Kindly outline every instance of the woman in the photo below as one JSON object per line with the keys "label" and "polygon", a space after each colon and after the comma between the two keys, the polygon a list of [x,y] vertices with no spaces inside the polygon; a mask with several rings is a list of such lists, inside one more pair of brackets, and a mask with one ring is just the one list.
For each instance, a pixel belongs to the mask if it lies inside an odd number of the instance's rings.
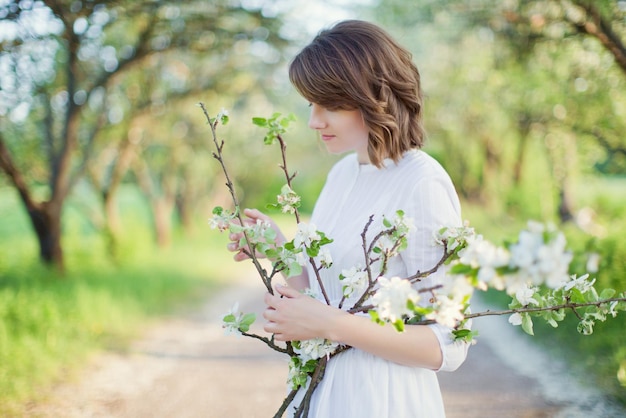
{"label": "woman", "polygon": [[[456,369],[466,358],[467,344],[453,341],[449,329],[439,325],[410,325],[400,334],[391,326],[379,326],[365,316],[350,314],[337,307],[342,297],[342,285],[339,279],[342,270],[364,263],[360,235],[371,214],[380,222],[384,214],[390,219],[397,210],[403,210],[417,227],[408,235],[408,247],[390,262],[387,277],[403,277],[432,268],[442,256],[442,248],[432,245],[433,232],[444,225],[461,225],[459,201],[449,176],[437,162],[421,150],[424,139],[420,77],[409,53],[379,27],[363,21],[344,21],[321,33],[295,57],[289,69],[290,81],[311,106],[309,127],[317,131],[330,153],[350,153],[332,168],[312,214],[311,223],[335,241],[328,246],[334,262],[329,269],[322,269],[320,273],[331,304],[303,295],[302,289],[320,290],[311,269],[298,277],[288,279],[288,286],[277,286],[275,295],[266,294],[265,329],[279,341],[304,340],[321,337],[354,347],[330,359],[324,378],[314,393],[309,416],[322,418],[345,417],[433,418],[445,416],[436,371]],[[420,282],[418,287],[430,287],[446,279],[442,273],[437,273]],[[248,221],[271,220],[257,210],[245,210]],[[229,250],[237,251],[238,236],[232,234]],[[236,261],[248,258],[241,252],[237,252]],[[369,236],[378,233],[373,224]],[[295,405],[305,392],[301,389]]]}

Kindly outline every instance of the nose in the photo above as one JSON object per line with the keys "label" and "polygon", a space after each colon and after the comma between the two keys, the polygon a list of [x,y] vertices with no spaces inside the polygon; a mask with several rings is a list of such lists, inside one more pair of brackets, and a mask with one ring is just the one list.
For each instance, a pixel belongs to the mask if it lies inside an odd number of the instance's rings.
{"label": "nose", "polygon": [[308,123],[309,128],[316,130],[324,129],[327,125],[326,121],[324,117],[324,109],[318,105],[313,103],[311,106],[310,115]]}

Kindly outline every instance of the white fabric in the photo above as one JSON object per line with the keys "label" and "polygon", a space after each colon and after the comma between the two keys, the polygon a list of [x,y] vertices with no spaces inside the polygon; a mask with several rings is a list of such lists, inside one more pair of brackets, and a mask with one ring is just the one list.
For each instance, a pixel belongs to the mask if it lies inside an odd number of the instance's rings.
{"label": "white fabric", "polygon": [[[405,278],[419,270],[424,271],[434,267],[442,254],[442,248],[433,245],[433,231],[445,225],[452,226],[461,225],[459,200],[448,174],[434,159],[422,151],[415,150],[406,153],[397,164],[387,159],[384,168],[378,169],[372,165],[359,165],[355,154],[348,155],[337,163],[330,172],[316,205],[310,222],[335,241],[327,246],[334,260],[331,269],[321,269],[321,277],[332,305],[337,306],[342,296],[342,285],[338,278],[342,270],[358,264],[364,266],[361,233],[371,214],[375,216],[367,234],[369,242],[382,228],[382,214],[392,220],[396,210],[404,210],[405,216],[413,219],[416,230],[410,234],[408,248],[390,262],[387,277],[397,276]],[[435,370],[403,366],[356,349],[351,349],[330,360],[323,380],[314,393],[309,418],[386,418],[436,418],[445,416],[441,395]],[[454,370],[465,360],[468,344],[452,342],[449,329],[438,325],[431,325],[440,343],[444,361],[440,370]],[[440,272],[430,276],[415,287],[433,286],[446,276]],[[311,289],[319,293],[313,270],[308,271]],[[293,405],[298,405],[305,390],[301,389]],[[353,302],[344,303],[344,309],[352,306]]]}

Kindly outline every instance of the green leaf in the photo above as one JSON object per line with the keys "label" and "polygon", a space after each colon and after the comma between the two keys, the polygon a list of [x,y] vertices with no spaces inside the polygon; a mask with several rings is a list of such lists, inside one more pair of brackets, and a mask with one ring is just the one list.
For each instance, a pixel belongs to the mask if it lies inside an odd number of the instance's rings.
{"label": "green leaf", "polygon": [[521,314],[522,318],[522,328],[526,333],[530,335],[534,335],[532,318],[528,314],[524,313]]}
{"label": "green leaf", "polygon": [[244,229],[245,228],[240,225],[235,224],[231,223],[230,226],[230,228],[231,232],[236,233],[244,232],[243,231]]}
{"label": "green leaf", "polygon": [[468,265],[462,264],[459,263],[454,265],[450,268],[449,273],[453,275],[473,275],[477,274],[477,269],[472,267]]}
{"label": "green leaf", "polygon": [[605,289],[603,289],[600,294],[600,299],[608,299],[612,298],[615,294],[617,292],[613,289],[607,288]]}
{"label": "green leaf", "polygon": [[393,323],[394,328],[399,332],[404,332],[404,320],[403,322],[400,318]]}
{"label": "green leaf", "polygon": [[460,329],[456,330],[453,330],[452,333],[454,335],[454,339],[455,341],[460,340],[467,342],[472,342],[472,341],[479,333],[477,330],[475,331],[468,329]]}
{"label": "green leaf", "polygon": [[377,311],[373,310],[369,310],[368,313],[372,320],[374,322],[380,325],[384,325],[384,321],[381,320],[379,315]]}
{"label": "green leaf", "polygon": [[264,237],[267,241],[272,242],[275,240],[276,236],[277,235],[275,230],[272,228],[268,228],[264,233]]}
{"label": "green leaf", "polygon": [[288,267],[287,277],[291,277],[296,276],[302,274],[302,267],[299,263],[295,262],[291,263]]}
{"label": "green leaf", "polygon": [[252,123],[257,126],[264,128],[268,126],[268,120],[265,118],[257,117],[253,117],[252,119]]}
{"label": "green leaf", "polygon": [[223,322],[232,323],[234,323],[236,320],[235,316],[232,314],[228,314],[223,317]]}
{"label": "green leaf", "polygon": [[256,318],[256,314],[254,313],[249,313],[245,314],[240,322],[240,328],[243,329],[245,325],[246,328],[245,331],[249,330],[250,325],[251,325],[255,322]]}
{"label": "green leaf", "polygon": [[575,303],[582,303],[586,302],[586,299],[579,289],[573,287],[570,291],[570,300]]}

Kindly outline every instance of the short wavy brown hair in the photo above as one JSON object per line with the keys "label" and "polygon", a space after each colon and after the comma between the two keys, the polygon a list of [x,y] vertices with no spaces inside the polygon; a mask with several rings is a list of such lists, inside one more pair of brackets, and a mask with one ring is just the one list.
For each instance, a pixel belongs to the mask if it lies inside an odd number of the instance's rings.
{"label": "short wavy brown hair", "polygon": [[290,81],[305,99],[330,110],[360,110],[369,131],[368,153],[371,162],[380,168],[384,158],[390,158],[397,162],[405,151],[422,147],[425,136],[422,119],[422,95],[419,71],[413,62],[411,53],[401,46],[385,31],[372,23],[356,20],[347,20],[320,32],[293,60],[289,69]]}

